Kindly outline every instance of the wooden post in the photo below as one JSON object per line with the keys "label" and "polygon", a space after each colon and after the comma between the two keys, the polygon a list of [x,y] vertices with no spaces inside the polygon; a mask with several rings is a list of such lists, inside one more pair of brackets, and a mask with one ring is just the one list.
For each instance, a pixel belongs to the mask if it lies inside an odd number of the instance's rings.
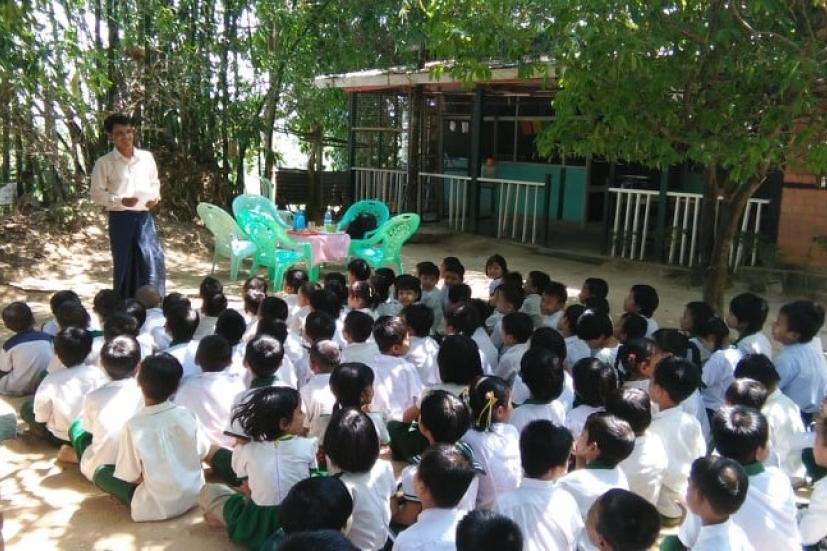
{"label": "wooden post", "polygon": [[616,164],[613,160],[609,166],[609,173],[606,184],[604,193],[603,212],[602,216],[603,220],[602,239],[601,254],[608,255],[611,247],[611,227],[609,217],[611,210],[612,193],[608,190],[616,186]]}
{"label": "wooden post", "polygon": [[[471,147],[469,159],[469,170],[471,195],[471,202],[469,212],[473,224],[472,228],[475,233],[479,233],[480,192],[478,179],[480,175],[481,163],[481,138],[483,123],[483,113],[484,91],[482,87],[477,87],[475,91],[473,103],[471,125]],[[503,208],[502,204],[499,208]]]}
{"label": "wooden post", "polygon": [[348,127],[347,152],[348,156],[348,185],[350,192],[350,203],[355,202],[356,191],[355,186],[355,176],[353,169],[355,162],[355,158],[356,140],[354,128],[357,120],[356,115],[358,105],[356,92],[349,94]]}
{"label": "wooden post", "polygon": [[669,168],[661,170],[658,205],[657,220],[657,225],[655,235],[655,257],[658,262],[663,262],[665,253],[666,222],[668,206],[668,194],[667,196],[669,177]]}
{"label": "wooden post", "polygon": [[410,89],[408,107],[409,111],[407,155],[408,159],[407,166],[407,186],[405,200],[405,210],[410,211],[414,210],[422,216],[421,196],[419,192],[420,185],[418,180],[420,164],[422,116],[424,108],[424,91],[422,85],[417,85]]}

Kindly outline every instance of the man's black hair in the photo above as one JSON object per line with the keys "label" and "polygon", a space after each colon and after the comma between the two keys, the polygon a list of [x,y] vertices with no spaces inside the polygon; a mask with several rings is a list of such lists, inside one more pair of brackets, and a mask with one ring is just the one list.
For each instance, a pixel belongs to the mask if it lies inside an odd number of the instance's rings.
{"label": "man's black hair", "polygon": [[772,361],[765,354],[748,354],[740,359],[735,368],[734,375],[737,379],[744,377],[753,379],[761,383],[768,389],[774,389],[780,381],[780,377]]}
{"label": "man's black hair", "polygon": [[370,277],[371,273],[371,269],[366,261],[357,258],[350,261],[347,267],[348,272],[353,275],[354,279],[358,281],[367,281]]}
{"label": "man's black hair", "polygon": [[525,299],[525,294],[523,288],[505,283],[497,288],[499,294],[502,299],[513,306],[515,310],[520,310]]}
{"label": "man's black hair", "polygon": [[72,290],[62,290],[54,293],[50,298],[50,310],[54,316],[57,314],[58,307],[65,302],[71,302],[82,303],[77,293]]}
{"label": "man's black hair", "polygon": [[460,283],[450,287],[448,291],[448,297],[451,304],[467,302],[472,298],[472,292],[471,287],[464,283]]}
{"label": "man's black hair", "polygon": [[612,336],[613,332],[613,327],[611,319],[608,314],[591,310],[586,310],[579,318],[576,326],[575,333],[581,340],[587,341],[602,338],[606,338]]}
{"label": "man's black hair", "polygon": [[320,340],[328,340],[334,337],[336,328],[335,323],[335,319],[325,312],[319,311],[312,311],[306,318],[305,323],[304,334],[311,343]]}
{"label": "man's black hair", "polygon": [[287,319],[288,315],[288,305],[282,298],[274,296],[269,296],[261,301],[258,314],[260,318],[279,319],[283,321]]}
{"label": "man's black hair", "polygon": [[327,455],[340,470],[349,473],[365,473],[371,470],[379,457],[379,441],[374,422],[362,411],[354,408],[338,409],[332,415],[323,439],[323,447]]}
{"label": "man's black hair", "polygon": [[116,291],[112,289],[102,289],[95,294],[93,301],[93,310],[99,317],[103,321],[110,315],[115,312],[123,310],[123,301]]}
{"label": "man's black hair", "polygon": [[373,335],[380,352],[385,353],[389,352],[394,345],[400,345],[404,343],[407,331],[405,324],[399,317],[387,317],[386,319],[380,318],[376,323],[374,327]]}
{"label": "man's black hair", "polygon": [[105,319],[103,325],[103,337],[107,340],[120,335],[130,335],[136,338],[139,334],[140,326],[136,318],[123,312],[114,312]]}
{"label": "man's black hair", "polygon": [[618,376],[614,368],[595,358],[582,358],[575,363],[572,369],[573,384],[576,395],[582,403],[594,407],[603,407],[607,396],[618,387]]}
{"label": "man's black hair", "polygon": [[198,327],[200,318],[198,312],[187,305],[179,304],[171,308],[166,316],[166,328],[172,339],[173,343],[181,343],[191,341]]}
{"label": "man's black hair", "polygon": [[134,299],[125,299],[123,309],[124,313],[134,317],[137,322],[139,330],[142,328],[146,320],[146,308],[138,301]]}
{"label": "man's black hair", "polygon": [[549,295],[556,298],[564,306],[568,299],[568,294],[566,286],[562,283],[554,281],[551,281],[541,289],[541,294]]}
{"label": "man's black hair", "polygon": [[645,317],[631,312],[624,312],[620,318],[620,324],[623,332],[626,336],[626,343],[632,340],[645,338],[648,328],[648,324]]}
{"label": "man's black hair", "polygon": [[479,313],[476,308],[468,304],[459,303],[449,307],[445,313],[445,320],[446,326],[452,327],[455,332],[470,337],[481,325],[481,319]]}
{"label": "man's black hair", "polygon": [[583,286],[588,290],[590,296],[596,296],[604,299],[608,297],[609,287],[605,279],[591,277],[585,279]]}
{"label": "man's black hair", "polygon": [[423,276],[439,277],[439,267],[435,263],[428,261],[424,261],[416,264],[416,271],[419,276]]}
{"label": "man's black hair", "polygon": [[361,343],[367,341],[370,337],[373,330],[374,320],[370,315],[364,312],[356,310],[352,310],[345,315],[344,324],[344,331],[346,331],[354,342]]}
{"label": "man's black hair", "polygon": [[91,322],[91,318],[85,307],[80,302],[68,301],[59,305],[56,313],[55,320],[60,327],[65,327],[72,326],[88,328]]}
{"label": "man's black hair", "polygon": [[736,378],[730,385],[725,392],[725,401],[731,405],[740,405],[756,409],[760,411],[766,401],[768,395],[767,388],[761,383],[753,379],[747,378]]}
{"label": "man's black hair", "polygon": [[103,123],[104,131],[108,134],[112,133],[115,125],[127,126],[131,127],[134,126],[133,118],[123,113],[112,113],[105,118]]}

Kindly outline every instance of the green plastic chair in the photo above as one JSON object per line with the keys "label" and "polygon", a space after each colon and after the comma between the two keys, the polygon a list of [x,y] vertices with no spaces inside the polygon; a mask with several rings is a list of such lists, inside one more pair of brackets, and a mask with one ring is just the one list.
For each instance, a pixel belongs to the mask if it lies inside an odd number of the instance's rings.
{"label": "green plastic chair", "polygon": [[236,197],[233,201],[232,207],[234,216],[238,221],[240,212],[249,211],[263,213],[271,217],[281,226],[285,228],[289,228],[292,221],[292,212],[278,210],[275,204],[267,197],[259,195],[249,194],[244,194]]}
{"label": "green plastic chair", "polygon": [[253,275],[261,265],[269,268],[269,274],[274,289],[281,289],[284,275],[289,268],[298,263],[304,263],[311,281],[318,281],[319,266],[312,263],[312,249],[310,243],[298,242],[292,239],[287,233],[285,228],[277,224],[271,216],[255,211],[240,211],[238,217],[239,225],[250,238],[257,248],[251,271]]}
{"label": "green plastic chair", "polygon": [[390,264],[397,268],[397,273],[402,273],[404,269],[401,257],[401,249],[405,242],[415,234],[420,225],[420,216],[411,212],[395,216],[379,227],[372,236],[364,240],[359,240],[353,251],[349,256],[363,259],[374,269],[386,266]]}
{"label": "green plastic chair", "polygon": [[197,213],[207,228],[214,235],[214,252],[211,273],[214,272],[216,261],[219,256],[230,258],[230,276],[233,281],[237,280],[238,271],[242,261],[246,258],[253,257],[256,252],[256,245],[250,241],[231,215],[221,208],[213,204],[202,202],[197,205]]}
{"label": "green plastic chair", "polygon": [[[352,221],[356,219],[359,215],[364,213],[373,215],[377,221],[377,229],[390,219],[390,213],[388,207],[382,201],[374,200],[361,200],[351,205],[344,214],[337,225],[337,231],[344,231]],[[365,238],[368,238],[372,232],[368,232]]]}

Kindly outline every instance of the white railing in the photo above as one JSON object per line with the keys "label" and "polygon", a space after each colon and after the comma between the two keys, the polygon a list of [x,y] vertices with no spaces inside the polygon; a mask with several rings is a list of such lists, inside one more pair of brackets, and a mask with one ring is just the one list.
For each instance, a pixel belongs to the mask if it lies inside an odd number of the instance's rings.
{"label": "white railing", "polygon": [[[433,211],[438,211],[440,215],[447,214],[449,228],[456,231],[465,231],[469,196],[468,197],[470,176],[429,173],[419,173],[420,178],[419,197],[420,211],[429,211],[433,204]],[[441,203],[445,209],[438,208]],[[443,203],[447,197],[447,204]]]}
{"label": "white railing", "polygon": [[366,199],[376,199],[385,202],[392,212],[402,212],[405,207],[405,199],[408,175],[406,170],[384,169],[360,167],[353,167],[355,182],[355,194],[354,201]]}
{"label": "white railing", "polygon": [[[611,240],[611,256],[642,260],[646,257],[648,242],[647,237],[653,231],[652,208],[658,206],[660,191],[618,188],[611,188],[609,193],[616,195]],[[676,265],[693,266],[697,259],[698,237],[703,195],[699,194],[678,192],[667,192],[667,208],[671,207],[671,225],[666,230],[668,249],[667,263]],[[746,262],[753,267],[758,261],[758,236],[765,207],[771,202],[766,199],[751,198],[748,202],[741,220],[741,234],[730,250],[729,263],[735,269]],[[716,208],[715,227],[717,224],[720,198]],[[753,239],[748,243],[744,237],[752,233]]]}
{"label": "white railing", "polygon": [[542,224],[541,210],[543,205],[542,194],[545,187],[545,183],[488,178],[479,178],[478,182],[493,184],[497,187],[497,222],[497,238],[507,237],[527,243],[528,234],[530,229],[532,244],[536,243],[538,221]]}

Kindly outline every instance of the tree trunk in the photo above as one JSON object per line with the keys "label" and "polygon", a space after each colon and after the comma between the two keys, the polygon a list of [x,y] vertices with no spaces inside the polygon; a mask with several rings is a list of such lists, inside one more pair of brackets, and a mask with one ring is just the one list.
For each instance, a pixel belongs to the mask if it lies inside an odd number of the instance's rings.
{"label": "tree trunk", "polygon": [[311,145],[311,150],[308,159],[308,199],[306,207],[307,220],[313,220],[320,219],[321,207],[323,196],[322,184],[323,156],[322,128],[316,128],[310,133]]}

